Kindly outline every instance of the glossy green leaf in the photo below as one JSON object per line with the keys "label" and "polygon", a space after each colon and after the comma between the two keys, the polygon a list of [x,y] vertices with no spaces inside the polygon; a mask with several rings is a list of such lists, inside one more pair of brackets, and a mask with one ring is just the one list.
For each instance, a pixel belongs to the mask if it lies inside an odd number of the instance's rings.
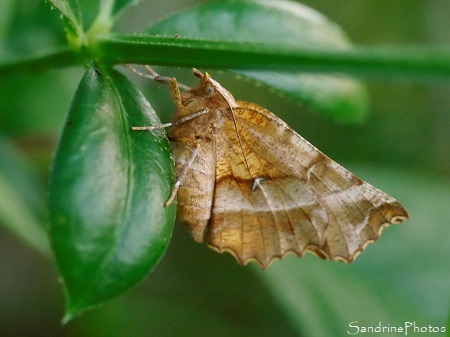
{"label": "glossy green leaf", "polygon": [[66,293],[66,321],[88,308],[102,303],[122,293],[140,282],[159,261],[168,246],[175,218],[175,203],[167,208],[163,206],[169,195],[174,181],[174,169],[167,139],[163,130],[151,132],[131,132],[130,127],[134,125],[152,125],[161,123],[149,103],[133,85],[120,74],[112,70],[107,72],[90,69],[86,73],[77,90],[56,155],[51,176],[49,205],[51,213],[51,241]]}
{"label": "glossy green leaf", "polygon": [[[169,16],[154,24],[146,30],[146,34],[160,34],[170,36],[177,35],[196,38],[254,43],[268,43],[280,45],[321,49],[328,50],[349,50],[351,46],[348,40],[340,28],[322,15],[312,9],[298,3],[290,1],[253,1],[224,1],[209,3]],[[346,77],[322,75],[304,74],[297,72],[286,74],[269,71],[235,71],[268,85],[326,116],[345,122],[358,122],[366,116],[368,108],[368,98],[365,88],[361,83]]]}

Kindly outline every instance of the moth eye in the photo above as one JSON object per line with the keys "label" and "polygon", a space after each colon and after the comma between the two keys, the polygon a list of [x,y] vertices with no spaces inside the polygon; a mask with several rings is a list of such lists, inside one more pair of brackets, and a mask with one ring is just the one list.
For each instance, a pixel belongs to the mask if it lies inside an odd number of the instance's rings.
{"label": "moth eye", "polygon": [[206,97],[211,96],[213,95],[215,91],[213,87],[208,85],[209,86],[206,86],[204,90],[204,94]]}

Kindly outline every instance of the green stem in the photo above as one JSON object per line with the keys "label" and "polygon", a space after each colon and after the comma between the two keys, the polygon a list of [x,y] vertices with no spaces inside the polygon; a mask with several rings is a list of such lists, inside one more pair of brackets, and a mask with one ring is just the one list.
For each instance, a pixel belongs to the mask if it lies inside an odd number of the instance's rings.
{"label": "green stem", "polygon": [[[292,46],[230,42],[134,35],[108,34],[97,38],[91,45],[90,52],[98,62],[111,64],[132,63],[184,67],[201,67],[213,69],[232,69],[290,71],[330,73],[344,73],[359,76],[370,76],[383,79],[404,78],[413,80],[450,78],[450,50],[419,47],[400,48],[360,47],[347,50],[322,50],[303,48]],[[79,57],[67,46],[45,54],[7,63],[0,63],[0,76],[10,75],[22,71],[37,71],[56,67],[69,66],[79,63]]]}
{"label": "green stem", "polygon": [[427,47],[387,48],[361,47],[348,50],[317,50],[292,46],[259,44],[163,37],[132,35],[110,34],[98,39],[95,48],[95,53],[104,61],[115,64],[120,63],[131,63],[186,67],[200,67],[220,69],[250,69],[337,73],[344,73],[360,76],[373,76],[385,79],[395,77],[414,79],[423,79],[450,78],[450,50],[431,49]]}

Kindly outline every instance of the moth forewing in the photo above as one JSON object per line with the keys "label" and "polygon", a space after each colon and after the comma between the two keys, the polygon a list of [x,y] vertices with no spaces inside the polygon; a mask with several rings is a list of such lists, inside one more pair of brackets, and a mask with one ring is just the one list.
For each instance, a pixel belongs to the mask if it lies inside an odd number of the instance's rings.
{"label": "moth forewing", "polygon": [[172,143],[178,178],[173,194],[177,192],[178,205],[177,217],[188,226],[196,241],[206,240],[209,246],[219,252],[230,252],[242,265],[254,260],[263,268],[267,268],[275,258],[281,258],[291,251],[301,257],[307,250],[325,259],[351,262],[371,243],[378,239],[383,228],[392,223],[400,223],[410,215],[398,201],[359,178],[323,154],[269,111],[255,104],[235,100],[231,94],[207,74],[194,70],[194,74],[201,79],[199,85],[180,94],[175,79],[169,81],[173,97],[177,104],[177,110],[169,136]]}
{"label": "moth forewing", "polygon": [[[185,142],[177,140],[173,140],[172,145],[178,177],[178,181],[181,183],[178,189],[177,198],[178,202],[177,207],[177,215],[178,219],[186,224],[190,230],[195,240],[199,242],[203,242],[204,232],[210,220],[214,193],[215,171],[215,160],[214,155],[213,142],[206,142],[193,149],[190,145]],[[194,158],[192,157],[196,150],[197,152]]]}

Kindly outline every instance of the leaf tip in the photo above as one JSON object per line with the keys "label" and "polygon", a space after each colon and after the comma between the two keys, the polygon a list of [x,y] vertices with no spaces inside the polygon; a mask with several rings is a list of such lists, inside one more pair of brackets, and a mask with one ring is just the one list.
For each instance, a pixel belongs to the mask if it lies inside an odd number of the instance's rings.
{"label": "leaf tip", "polygon": [[70,322],[70,321],[81,313],[81,311],[79,310],[66,309],[66,311],[61,321],[61,324],[64,325],[65,325]]}
{"label": "leaf tip", "polygon": [[94,306],[96,306],[89,303],[85,303],[85,301],[79,299],[79,297],[77,301],[75,298],[71,297],[70,293],[69,293],[66,288],[66,306],[64,315],[61,321],[62,325],[64,325],[68,323],[86,311]]}

